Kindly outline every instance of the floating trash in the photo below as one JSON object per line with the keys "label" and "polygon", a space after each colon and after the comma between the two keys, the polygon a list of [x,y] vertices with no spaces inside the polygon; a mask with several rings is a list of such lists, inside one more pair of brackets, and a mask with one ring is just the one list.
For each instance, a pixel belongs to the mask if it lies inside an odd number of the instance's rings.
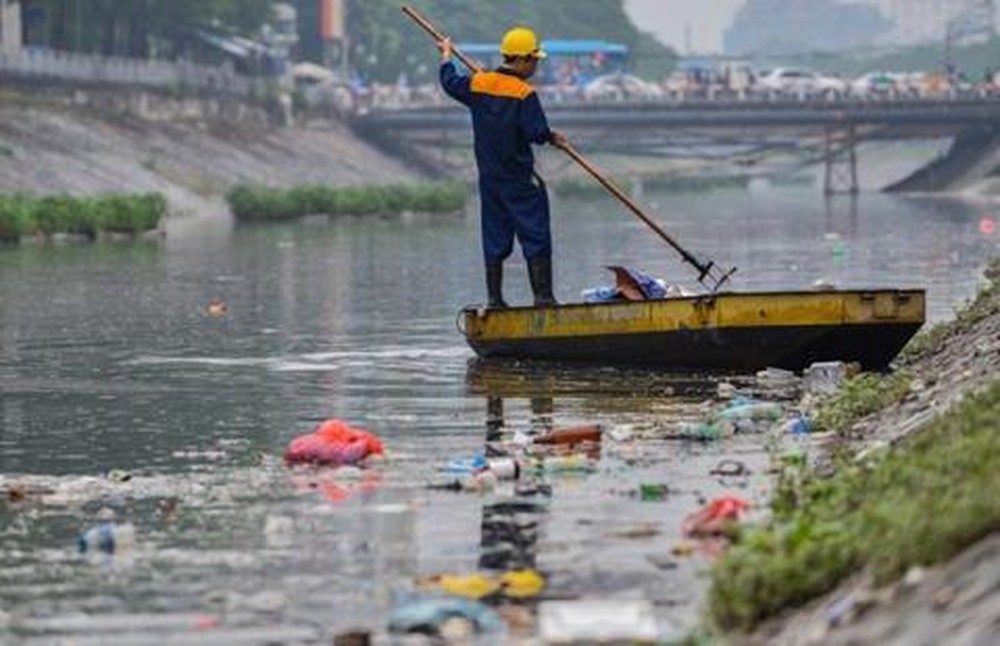
{"label": "floating trash", "polygon": [[374,435],[364,430],[351,427],[348,423],[335,419],[322,422],[314,432],[294,439],[289,445],[285,455],[286,464],[304,463],[335,466],[357,464],[372,455],[380,455],[384,453],[383,443]]}

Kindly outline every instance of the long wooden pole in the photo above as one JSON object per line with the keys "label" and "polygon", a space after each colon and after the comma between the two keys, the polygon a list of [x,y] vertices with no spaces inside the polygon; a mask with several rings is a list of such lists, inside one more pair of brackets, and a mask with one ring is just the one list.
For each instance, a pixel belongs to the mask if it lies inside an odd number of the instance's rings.
{"label": "long wooden pole", "polygon": [[[409,6],[403,5],[402,12],[409,17],[422,28],[437,42],[441,42],[449,38],[441,32],[428,20],[424,17],[416,10]],[[453,53],[469,70],[477,73],[483,71],[480,65],[472,59],[456,48],[453,48]]]}
{"label": "long wooden pole", "polygon": [[[718,275],[713,275],[714,263],[710,261],[706,263],[701,262],[691,253],[685,249],[659,225],[633,200],[622,189],[567,142],[559,147],[565,153],[661,238],[679,253],[683,259],[699,271],[699,283],[709,278],[714,282],[711,291],[715,291],[735,273],[735,268]],[[431,22],[410,6],[404,5],[401,11],[422,28],[437,42],[448,40],[448,36],[439,31]],[[453,54],[471,71],[475,73],[483,72],[481,66],[458,49],[453,47]]]}
{"label": "long wooden pole", "polygon": [[560,147],[568,156],[589,174],[661,238],[678,252],[684,260],[696,267],[701,273],[699,280],[704,279],[712,269],[713,263],[702,263],[692,254],[685,249],[644,211],[626,192],[579,153],[571,144],[568,143]]}

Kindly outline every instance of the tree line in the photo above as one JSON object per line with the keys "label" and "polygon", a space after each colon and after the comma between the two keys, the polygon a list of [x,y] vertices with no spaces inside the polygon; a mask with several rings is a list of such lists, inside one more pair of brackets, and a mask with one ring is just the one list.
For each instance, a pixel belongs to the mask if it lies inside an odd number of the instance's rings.
{"label": "tree line", "polygon": [[30,0],[24,3],[24,27],[30,43],[41,44],[61,50],[145,58],[153,56],[173,58],[191,43],[195,29],[213,26],[244,33],[251,33],[272,17],[273,0]]}
{"label": "tree line", "polygon": [[[196,46],[195,31],[205,29],[253,36],[272,16],[274,0],[24,0],[25,28],[30,43],[66,50],[115,56],[177,58]],[[407,0],[411,4],[435,19],[459,41],[498,42],[505,30],[515,25],[529,25],[546,39],[600,39],[624,44],[631,49],[634,66],[650,75],[658,75],[671,67],[677,55],[631,23],[621,0]],[[393,82],[403,71],[411,77],[431,76],[436,68],[435,51],[427,36],[404,17],[400,10],[401,0],[347,0],[347,24],[351,65],[370,81]],[[294,0],[301,11],[310,0]]]}
{"label": "tree line", "polygon": [[[410,0],[409,3],[434,21],[457,41],[498,42],[508,28],[518,25],[529,25],[545,39],[598,39],[624,44],[631,49],[634,68],[647,75],[660,75],[672,67],[677,57],[675,53],[638,28],[624,11],[624,0],[444,0]],[[351,0],[348,4],[348,28],[352,43],[353,65],[374,81],[393,81],[402,70],[411,74],[420,69],[436,70],[435,51],[427,36],[400,13],[401,0]]]}

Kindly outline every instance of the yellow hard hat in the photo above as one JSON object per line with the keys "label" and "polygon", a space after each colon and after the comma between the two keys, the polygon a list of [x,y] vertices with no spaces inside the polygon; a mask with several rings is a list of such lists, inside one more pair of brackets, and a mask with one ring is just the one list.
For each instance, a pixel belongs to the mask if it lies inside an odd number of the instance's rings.
{"label": "yellow hard hat", "polygon": [[503,38],[501,45],[501,54],[505,56],[528,56],[541,59],[546,57],[546,53],[541,49],[539,41],[535,32],[528,28],[522,27],[517,27],[507,32]]}

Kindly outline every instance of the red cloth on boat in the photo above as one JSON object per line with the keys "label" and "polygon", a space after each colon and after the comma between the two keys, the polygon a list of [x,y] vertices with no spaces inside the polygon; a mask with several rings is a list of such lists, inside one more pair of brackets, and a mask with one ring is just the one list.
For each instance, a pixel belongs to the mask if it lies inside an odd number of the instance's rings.
{"label": "red cloth on boat", "polygon": [[340,420],[327,420],[319,425],[314,432],[295,438],[286,449],[285,460],[287,464],[304,463],[327,465],[350,465],[359,463],[370,455],[383,453],[383,444],[380,439],[365,430],[353,428],[347,423]]}

